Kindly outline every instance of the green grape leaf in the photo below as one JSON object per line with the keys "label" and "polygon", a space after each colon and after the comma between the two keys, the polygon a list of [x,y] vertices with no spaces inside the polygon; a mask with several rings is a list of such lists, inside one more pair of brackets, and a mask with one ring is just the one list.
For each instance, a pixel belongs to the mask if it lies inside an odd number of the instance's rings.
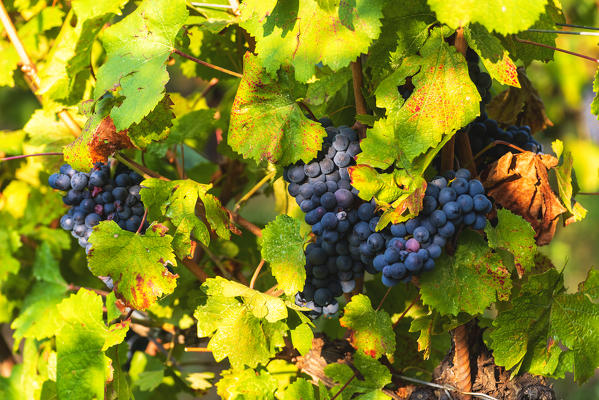
{"label": "green grape leaf", "polygon": [[[411,168],[410,164],[419,155],[431,148],[436,148],[441,142],[444,136],[450,136],[474,119],[479,113],[480,96],[475,86],[469,78],[466,61],[453,47],[448,45],[443,38],[448,32],[441,28],[436,28],[420,51],[420,55],[408,57],[402,64],[400,73],[391,75],[397,84],[404,83],[407,74],[414,70],[413,65],[421,70],[411,78],[415,88],[412,94],[399,109],[387,110],[388,123],[379,119],[380,124],[394,131],[397,145],[396,152],[406,169]],[[389,90],[380,89],[384,96],[383,103],[388,104],[401,104],[399,90],[396,94],[397,102],[392,102],[389,98]],[[383,82],[384,87],[389,87],[390,82]]]}
{"label": "green grape leaf", "polygon": [[303,323],[294,328],[290,332],[292,343],[295,349],[302,355],[306,355],[310,350],[312,346],[312,341],[314,337],[314,334],[309,324],[307,323]]}
{"label": "green grape leaf", "polygon": [[12,87],[15,83],[13,77],[13,72],[17,69],[20,58],[19,58],[18,54],[10,42],[4,40],[0,40],[0,51],[3,56],[0,59],[0,87],[4,86],[8,86]]}
{"label": "green grape leaf", "polygon": [[421,288],[421,296],[423,303],[430,306],[443,315],[458,315],[461,311],[473,315],[480,314],[497,299],[508,300],[512,285],[509,272],[498,255],[491,251],[481,236],[472,231],[465,231],[460,236],[458,242],[458,248],[454,256],[444,256],[436,260],[436,265],[434,270],[424,273],[420,278]]}
{"label": "green grape leaf", "polygon": [[248,158],[252,158],[259,162],[263,160],[284,165],[290,164],[300,159],[307,162],[313,159],[320,148],[326,132],[320,124],[307,118],[296,101],[301,95],[298,91],[305,93],[305,89],[292,80],[286,67],[278,73],[279,77],[278,81],[267,75],[258,62],[256,57],[247,52],[244,58],[244,74],[232,106],[228,142],[232,149]]}
{"label": "green grape leaf", "polygon": [[328,68],[318,68],[316,75],[317,79],[313,82],[309,83],[305,98],[306,105],[312,106],[320,106],[331,101],[337,93],[348,85],[352,78],[349,68],[344,68],[339,71],[334,72],[329,70]]}
{"label": "green grape leaf", "polygon": [[596,72],[595,77],[593,83],[593,90],[596,94],[591,104],[591,111],[595,116],[599,118],[599,67]]}
{"label": "green grape leaf", "polygon": [[[371,399],[369,400],[389,399],[390,397],[382,392],[382,388],[391,382],[391,374],[388,369],[376,360],[357,351],[354,356],[354,365],[362,375],[364,379],[354,378],[345,388],[339,397],[345,400],[354,399]],[[340,363],[334,363],[326,366],[324,370],[325,374],[330,378],[339,383],[339,385],[331,389],[331,394],[337,394],[350,378],[354,375],[354,371],[346,364]],[[353,396],[358,393],[362,394],[357,397]]]}
{"label": "green grape leaf", "polygon": [[47,282],[36,282],[28,294],[21,308],[20,315],[11,323],[11,328],[15,330],[13,335],[17,345],[22,338],[34,338],[38,340],[45,338],[54,336],[60,327],[60,320],[56,306],[62,301],[68,292],[66,285],[62,284]]}
{"label": "green grape leaf", "polygon": [[270,374],[264,371],[258,373],[251,369],[242,369],[232,368],[234,369],[225,370],[221,373],[222,377],[216,384],[217,390],[217,394],[223,399],[256,400],[275,400],[274,394],[277,390],[278,385],[276,379]]}
{"label": "green grape leaf", "polygon": [[490,248],[504,248],[514,255],[514,262],[519,275],[522,276],[525,271],[530,271],[535,265],[534,259],[537,249],[535,238],[535,232],[531,225],[521,217],[506,209],[501,209],[497,211],[498,223],[495,229],[488,224],[485,229]]}
{"label": "green grape leaf", "polygon": [[227,280],[218,276],[217,278],[208,279],[203,286],[207,288],[207,294],[210,296],[237,297],[242,297],[244,301],[244,305],[249,309],[256,318],[265,319],[269,322],[273,323],[284,319],[288,317],[287,308],[284,301],[280,298],[265,294],[239,283]]}
{"label": "green grape leaf", "polygon": [[288,386],[285,390],[282,395],[282,400],[295,400],[299,399],[306,400],[316,400],[314,392],[314,386],[310,382],[303,378],[298,378],[297,380]]}
{"label": "green grape leaf", "polygon": [[366,138],[362,139],[360,143],[361,152],[356,157],[356,164],[364,164],[374,168],[385,169],[394,163],[397,156],[397,150],[398,146],[394,131],[395,130],[391,119],[382,118],[375,122],[373,127],[367,130]]}
{"label": "green grape leaf", "polygon": [[381,33],[368,52],[367,66],[370,67],[375,85],[399,68],[404,58],[416,53],[428,38],[428,26],[436,20],[435,16],[428,6],[425,0],[414,0],[405,3],[400,7],[387,6],[383,8],[383,16]]}
{"label": "green grape leaf", "polygon": [[107,358],[103,353],[109,348],[122,342],[128,330],[128,322],[120,323],[107,327],[103,321],[102,314],[102,297],[86,289],[81,289],[77,294],[73,294],[58,305],[58,310],[64,324],[56,336],[57,362],[56,380],[59,398],[103,398]]}
{"label": "green grape leaf", "polygon": [[355,0],[351,2],[341,2],[337,5],[324,6],[316,0],[308,0],[300,2],[278,2],[274,0],[251,0],[242,2],[240,9],[242,21],[240,25],[256,38],[256,51],[260,64],[272,75],[284,64],[291,62],[295,70],[295,78],[301,82],[306,82],[313,76],[316,64],[321,63],[336,71],[348,65],[362,53],[366,53],[373,40],[380,34],[383,0]]}
{"label": "green grape leaf", "polygon": [[[501,41],[510,54],[513,59],[520,59],[526,66],[535,60],[546,62],[553,61],[554,49],[518,42],[515,35],[509,35],[505,37],[501,37]],[[558,0],[548,0],[544,11],[529,29],[554,30],[560,29],[555,23],[565,23],[566,21],[561,9],[561,6]],[[552,47],[556,47],[556,39],[558,35],[556,33],[536,32],[525,31],[517,33],[517,38],[531,41]]]}
{"label": "green grape leaf", "polygon": [[375,168],[362,164],[348,168],[351,179],[352,186],[359,191],[359,197],[368,201],[374,197],[381,201],[388,203],[392,202],[406,192],[406,191],[398,186],[396,179],[402,175],[403,170],[395,170],[391,173],[378,173]]}
{"label": "green grape leaf", "polygon": [[134,123],[138,123],[155,108],[164,96],[166,83],[170,77],[166,69],[166,62],[172,52],[175,38],[188,15],[184,0],[144,0],[135,11],[103,32],[102,41],[107,54],[107,62],[97,71],[97,83],[93,95],[97,99],[107,91],[117,91],[124,98],[120,104],[112,108],[110,115],[118,132],[128,128]]}
{"label": "green grape leaf", "polygon": [[196,213],[196,205],[200,199],[205,212],[206,220],[211,229],[220,237],[226,239],[230,238],[228,215],[217,198],[206,192],[213,186],[198,183],[189,179],[185,180],[165,181],[153,178],[142,181],[141,197],[144,204],[148,209],[148,219],[153,220],[162,220],[162,216],[169,218],[176,228],[173,234],[173,246],[179,258],[185,258],[190,254],[191,246],[191,236],[206,245],[210,244],[210,233],[208,228]]}
{"label": "green grape leaf", "polygon": [[178,275],[173,274],[166,268],[166,264],[177,265],[171,244],[173,238],[166,234],[167,227],[154,223],[147,229],[145,235],[138,234],[120,229],[114,221],[102,221],[94,230],[89,239],[92,247],[88,255],[88,266],[92,273],[98,276],[108,276],[112,278],[117,295],[128,305],[139,310],[143,310],[155,303],[158,297],[171,293],[176,286],[176,279]]}
{"label": "green grape leaf", "polygon": [[245,365],[254,368],[260,363],[264,363],[275,354],[277,348],[284,346],[283,335],[287,330],[287,326],[283,321],[288,315],[286,304],[282,299],[259,292],[241,284],[219,277],[206,280],[202,287],[206,294],[205,303],[197,307],[193,315],[198,322],[197,329],[199,337],[212,336],[208,345],[216,360],[220,361],[227,357],[234,368],[239,368]]}
{"label": "green grape leaf", "polygon": [[138,123],[133,123],[127,131],[127,134],[133,144],[138,148],[145,149],[148,145],[154,141],[161,141],[169,136],[169,132],[166,128],[172,127],[174,115],[171,109],[172,102],[167,94],[165,95],[151,112],[147,115]]}
{"label": "green grape leaf", "polygon": [[351,342],[354,347],[365,354],[377,359],[384,354],[392,354],[395,350],[395,335],[392,328],[391,320],[387,312],[380,310],[376,311],[372,307],[370,300],[367,296],[361,294],[353,296],[350,302],[346,305],[343,316],[339,321],[341,326],[351,329]]}
{"label": "green grape leaf", "polygon": [[49,243],[43,242],[38,248],[36,252],[33,268],[33,276],[39,281],[51,282],[56,284],[66,286],[66,282],[61,275],[59,264],[52,254]]}
{"label": "green grape leaf", "polygon": [[455,29],[473,22],[478,22],[484,26],[490,31],[495,31],[502,34],[516,33],[525,30],[535,23],[543,11],[548,0],[531,0],[524,2],[517,0],[506,0],[487,2],[478,2],[474,0],[428,0],[428,4],[436,14],[439,21],[446,24]]}
{"label": "green grape leaf", "polygon": [[57,152],[61,151],[63,146],[69,144],[73,139],[72,132],[67,128],[63,122],[58,119],[55,111],[45,109],[41,109],[35,111],[23,129],[28,135],[30,139],[29,144],[36,146],[43,146],[44,152]]}
{"label": "green grape leaf", "polygon": [[269,262],[273,275],[277,281],[279,289],[283,290],[288,295],[293,295],[303,289],[306,277],[305,266],[306,260],[303,247],[305,241],[300,234],[300,222],[286,215],[279,215],[276,219],[268,224],[263,230],[261,255],[263,259]]}
{"label": "green grape leaf", "polygon": [[563,151],[563,143],[558,139],[552,143],[552,148],[561,162],[558,166],[554,168],[556,176],[560,198],[566,208],[571,215],[565,220],[566,225],[573,222],[581,221],[586,217],[587,211],[583,206],[574,199],[573,176],[574,173],[573,168],[573,161],[572,151]]}
{"label": "green grape leaf", "polygon": [[500,83],[520,88],[521,86],[518,79],[517,67],[510,57],[508,52],[502,45],[499,39],[495,36],[491,34],[480,24],[474,23],[469,26],[469,29],[465,29],[465,35],[469,46],[479,54],[485,67],[491,76]]}
{"label": "green grape leaf", "polygon": [[41,86],[38,92],[48,101],[57,101],[64,104],[71,105],[77,104],[84,95],[86,87],[86,82],[90,77],[90,61],[93,45],[97,36],[106,23],[116,14],[120,14],[120,8],[127,2],[123,0],[111,0],[99,2],[87,0],[79,0],[72,3],[74,14],[70,12],[65,20],[52,48],[46,58],[49,60],[40,71]]}

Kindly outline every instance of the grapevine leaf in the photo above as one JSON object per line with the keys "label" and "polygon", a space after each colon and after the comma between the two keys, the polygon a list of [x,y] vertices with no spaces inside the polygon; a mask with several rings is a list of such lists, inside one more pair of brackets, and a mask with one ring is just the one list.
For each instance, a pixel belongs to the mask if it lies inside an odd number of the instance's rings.
{"label": "grapevine leaf", "polygon": [[63,150],[65,161],[70,164],[73,168],[80,170],[90,170],[95,162],[107,162],[107,157],[119,149],[133,147],[126,130],[121,131],[117,131],[113,121],[108,114],[115,101],[112,97],[108,96],[93,104],[93,110],[85,124],[82,133],[71,143],[65,146]]}
{"label": "grapevine leaf", "polygon": [[300,159],[307,162],[313,159],[320,148],[326,132],[320,124],[307,118],[296,101],[306,90],[295,83],[289,75],[288,67],[279,72],[279,82],[266,74],[259,64],[256,56],[246,53],[244,60],[244,74],[232,106],[228,142],[233,149],[247,158],[252,158],[259,162],[266,159],[270,162],[278,162],[284,165],[290,164]]}
{"label": "grapevine leaf", "polygon": [[526,75],[521,67],[517,69],[518,75],[518,80],[522,86],[521,88],[510,87],[493,98],[487,109],[489,116],[499,122],[509,125],[529,125],[532,133],[542,131],[553,124],[547,116],[543,102],[539,94]]}
{"label": "grapevine leaf", "polygon": [[425,42],[428,36],[428,26],[436,20],[434,14],[430,9],[425,0],[414,0],[405,3],[400,7],[384,7],[381,33],[379,37],[371,47],[368,54],[367,66],[371,68],[374,82],[379,82],[398,68],[405,57],[415,54]]}
{"label": "grapevine leaf", "polygon": [[424,197],[427,183],[421,176],[410,176],[405,173],[405,170],[398,170],[402,173],[396,173],[396,183],[402,190],[402,194],[388,207],[382,206],[385,210],[378,223],[377,229],[381,229],[390,222],[395,223],[399,223],[407,220],[419,214],[422,209],[422,201]]}
{"label": "grapevine leaf", "polygon": [[232,368],[234,369],[225,370],[221,373],[222,377],[216,384],[217,389],[217,393],[222,399],[265,400],[274,400],[274,394],[277,389],[277,381],[272,375],[264,371],[258,373],[251,369],[242,369]]}
{"label": "grapevine leaf", "polygon": [[350,2],[343,1],[336,5],[323,6],[316,0],[308,0],[300,2],[284,2],[273,0],[252,0],[243,2],[240,8],[242,21],[240,25],[256,38],[256,51],[260,64],[264,66],[268,73],[273,74],[284,64],[291,62],[295,69],[295,78],[302,83],[308,81],[314,73],[315,65],[321,63],[336,71],[346,66],[362,53],[366,53],[373,40],[380,34],[383,0],[357,0]]}
{"label": "grapevine leaf", "polygon": [[[437,147],[445,135],[450,136],[475,118],[479,113],[480,96],[475,86],[469,78],[466,61],[453,47],[448,45],[442,37],[448,33],[443,29],[437,28],[421,49],[419,56],[412,56],[404,60],[401,67],[403,71],[413,71],[412,64],[421,70],[411,78],[415,88],[412,94],[397,111],[393,109],[387,113],[388,123],[379,122],[388,126],[395,132],[398,154],[406,169],[416,157],[431,148]],[[385,98],[384,102],[389,105],[388,90],[384,90]],[[400,82],[405,81],[405,76],[401,74],[395,78]],[[402,97],[397,91],[397,98]]]}
{"label": "grapevine leaf", "polygon": [[367,165],[362,164],[348,168],[351,179],[352,186],[358,190],[360,198],[368,201],[374,197],[381,201],[388,203],[392,202],[406,192],[398,184],[396,179],[400,177],[403,170],[396,170],[392,173],[379,173],[373,168]]}
{"label": "grapevine leaf", "polygon": [[489,2],[478,2],[474,0],[428,0],[428,4],[436,14],[439,21],[448,25],[454,29],[468,24],[472,22],[478,22],[484,26],[490,31],[495,31],[501,34],[517,33],[528,28],[535,23],[544,10],[547,0],[529,0],[524,3],[517,0],[505,0]]}
{"label": "grapevine leaf", "polygon": [[367,130],[367,134],[366,138],[362,139],[360,143],[361,152],[356,157],[357,164],[364,164],[376,168],[385,169],[394,163],[397,156],[397,141],[394,132],[394,127],[392,121],[386,118],[382,118],[375,122],[373,127]]}
{"label": "grapevine leaf", "polygon": [[305,98],[305,102],[310,106],[320,106],[330,101],[342,88],[346,87],[351,78],[351,74],[348,68],[335,72],[329,70],[325,72],[320,69],[318,70],[316,76],[319,78],[314,82],[309,83]]}
{"label": "grapevine leaf", "polygon": [[536,232],[536,241],[539,246],[550,242],[555,232],[560,214],[567,211],[560,202],[558,197],[554,193],[549,182],[548,170],[556,166],[559,160],[549,154],[537,154],[530,152],[515,154],[508,152],[496,162],[490,166],[488,176],[484,184],[489,196],[494,198],[498,204],[521,216],[532,225]]}
{"label": "grapevine leaf", "polygon": [[153,141],[162,141],[169,135],[169,131],[165,129],[171,126],[174,115],[171,109],[172,102],[167,94],[156,106],[153,110],[138,123],[133,123],[127,131],[127,134],[132,142],[136,147],[144,149]]}
{"label": "grapevine leaf", "polygon": [[93,43],[103,27],[115,14],[120,14],[120,8],[127,2],[123,0],[110,0],[101,2],[86,0],[79,0],[72,3],[73,10],[76,17],[71,12],[66,18],[50,52],[46,58],[50,61],[40,70],[40,79],[42,83],[38,92],[47,99],[70,105],[76,104],[83,97],[86,87],[85,83],[90,78],[90,61]]}
{"label": "grapevine leaf", "polygon": [[314,334],[311,328],[308,323],[304,323],[299,325],[294,329],[290,331],[291,337],[292,342],[294,347],[302,356],[307,354],[310,350],[312,346],[312,342]]}
{"label": "grapevine leaf", "polygon": [[190,254],[192,236],[206,245],[210,244],[210,233],[207,226],[196,214],[196,205],[199,199],[204,207],[206,219],[211,228],[222,238],[229,239],[230,235],[228,218],[226,212],[217,198],[207,192],[211,187],[211,185],[200,184],[192,180],[163,181],[155,178],[150,178],[142,182],[141,198],[148,211],[149,218],[153,220],[161,220],[163,216],[168,217],[176,228],[173,237],[173,246],[178,256],[184,258]]}
{"label": "grapevine leaf", "polygon": [[595,116],[599,118],[599,67],[596,72],[595,77],[593,83],[593,91],[595,92],[595,96],[591,104],[591,111]]}
{"label": "grapevine leaf", "polygon": [[14,48],[9,42],[4,40],[0,40],[0,52],[2,53],[3,57],[0,58],[0,86],[14,86],[13,72],[14,72],[18,65],[19,60],[19,56]]}
{"label": "grapevine leaf", "polygon": [[498,222],[497,226],[493,228],[488,224],[485,230],[490,248],[504,248],[514,255],[514,261],[516,269],[521,278],[525,271],[531,271],[535,264],[534,259],[537,249],[534,237],[535,233],[530,224],[518,215],[514,214],[506,209],[499,209],[497,212]]}
{"label": "grapevine leaf", "polygon": [[47,282],[36,282],[28,294],[21,308],[20,315],[11,323],[11,328],[15,330],[13,335],[15,339],[15,343],[18,344],[22,338],[34,338],[38,340],[45,338],[54,336],[61,326],[59,314],[56,307],[64,298],[68,291],[66,285],[62,284]]}
{"label": "grapevine leaf", "polygon": [[560,199],[568,211],[572,215],[564,221],[567,224],[583,220],[586,217],[587,211],[583,206],[574,199],[573,178],[573,161],[572,152],[568,151],[563,151],[563,143],[559,140],[557,140],[551,145],[558,158],[560,158],[561,162],[554,170],[556,175]]}
{"label": "grapevine leaf", "polygon": [[286,388],[282,396],[282,400],[295,400],[299,399],[306,400],[315,400],[314,387],[310,382],[303,378],[299,378]]}
{"label": "grapevine leaf", "polygon": [[343,316],[339,321],[341,326],[351,329],[351,342],[354,347],[365,354],[377,359],[384,354],[392,354],[395,350],[395,335],[393,331],[390,317],[385,311],[373,309],[370,300],[367,296],[361,294],[353,297],[351,301],[346,305]]}
{"label": "grapevine leaf", "polygon": [[489,33],[482,25],[475,23],[470,25],[469,29],[465,30],[468,45],[480,55],[483,63],[490,75],[500,83],[520,88],[520,84],[518,78],[517,68],[498,38]]}
{"label": "grapevine leaf", "polygon": [[153,110],[164,96],[165,86],[169,78],[166,68],[166,62],[172,51],[175,38],[188,16],[184,0],[145,0],[134,12],[104,31],[102,41],[107,53],[107,62],[97,71],[97,83],[94,93],[96,100],[107,91],[118,91],[119,95],[124,97],[121,103],[113,108],[110,113],[117,131],[127,129],[134,123],[138,123]]}
{"label": "grapevine leaf", "polygon": [[[499,255],[491,252],[486,243],[479,235],[472,231],[466,231],[459,236],[458,248],[454,256],[440,257],[434,270],[423,274],[420,279],[421,287],[421,296],[423,303],[430,306],[443,315],[457,315],[462,311],[472,315],[480,314],[497,299],[505,300],[509,298],[512,285],[509,272],[505,267]],[[443,296],[438,295],[443,292]]]}
{"label": "grapevine leaf", "polygon": [[173,274],[166,268],[166,264],[177,265],[171,244],[173,238],[166,234],[166,228],[158,224],[152,224],[147,230],[145,235],[141,235],[120,229],[114,221],[103,221],[95,228],[88,241],[93,245],[88,257],[88,265],[91,271],[97,276],[108,276],[112,278],[117,295],[128,305],[136,309],[143,310],[152,305],[158,297],[172,292],[175,288],[177,275]]}
{"label": "grapevine leaf", "polygon": [[[354,356],[354,365],[362,375],[364,379],[355,378],[346,386],[340,396],[343,399],[353,399],[356,393],[362,393],[355,399],[368,399],[373,400],[386,399],[390,398],[380,390],[391,381],[391,374],[388,369],[376,360],[357,351]],[[332,394],[338,393],[341,389],[350,379],[355,373],[347,364],[337,363],[326,365],[324,372],[330,378],[340,384],[331,390]]]}
{"label": "grapevine leaf", "polygon": [[128,322],[120,323],[107,327],[104,323],[102,317],[102,297],[92,292],[82,289],[76,294],[74,294],[57,305],[64,324],[57,335],[56,339],[57,357],[57,381],[58,397],[63,398],[104,398],[105,371],[106,357],[104,353],[107,349],[123,341],[128,330]]}
{"label": "grapevine leaf", "polygon": [[[528,65],[535,60],[546,62],[553,60],[555,51],[551,48],[531,45],[517,41],[515,38],[527,40],[546,45],[552,47],[556,46],[557,33],[523,31],[515,35],[509,35],[501,38],[503,45],[507,49],[514,60],[519,59],[526,65]],[[554,30],[560,29],[555,23],[565,23],[566,20],[562,12],[560,2],[556,0],[548,0],[544,10],[534,24],[529,29]]]}
{"label": "grapevine leaf", "polygon": [[43,146],[44,151],[48,152],[61,151],[63,146],[71,142],[73,138],[72,132],[56,117],[56,112],[46,109],[41,109],[35,111],[23,129],[27,133],[30,138],[29,144],[36,146]]}
{"label": "grapevine leaf", "polygon": [[277,279],[278,287],[288,295],[293,295],[303,289],[306,277],[305,266],[306,261],[303,248],[304,240],[300,234],[300,222],[286,215],[279,215],[276,219],[268,224],[263,230],[261,255],[263,259],[270,263],[273,276]]}

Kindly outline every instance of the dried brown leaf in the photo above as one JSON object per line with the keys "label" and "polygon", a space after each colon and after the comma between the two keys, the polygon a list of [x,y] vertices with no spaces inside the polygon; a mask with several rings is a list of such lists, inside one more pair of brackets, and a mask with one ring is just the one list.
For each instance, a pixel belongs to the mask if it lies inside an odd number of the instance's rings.
{"label": "dried brown leaf", "polygon": [[526,152],[515,154],[509,152],[489,167],[484,184],[488,195],[494,198],[498,204],[521,216],[530,223],[536,232],[536,240],[538,245],[548,244],[552,239],[556,229],[559,216],[566,211],[559,199],[551,189],[548,177],[548,169],[556,166],[558,161],[555,157],[545,154],[535,154],[531,152]]}
{"label": "dried brown leaf", "polygon": [[543,102],[538,93],[526,75],[523,68],[518,68],[518,78],[522,88],[510,87],[492,99],[491,103],[488,105],[487,110],[489,117],[494,119],[501,123],[508,125],[530,125],[532,134],[554,125],[547,116]]}

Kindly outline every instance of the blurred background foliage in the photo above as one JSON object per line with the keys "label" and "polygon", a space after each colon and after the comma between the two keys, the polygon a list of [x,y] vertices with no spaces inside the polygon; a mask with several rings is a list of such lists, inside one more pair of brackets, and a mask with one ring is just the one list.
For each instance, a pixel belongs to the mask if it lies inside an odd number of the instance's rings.
{"label": "blurred background foliage", "polygon": [[[544,101],[548,116],[554,125],[535,137],[542,143],[545,151],[550,152],[552,140],[561,139],[574,155],[574,165],[581,192],[599,192],[599,122],[590,112],[590,104],[594,96],[592,84],[597,67],[595,63],[563,53],[556,52],[553,62],[546,64],[536,62],[528,67],[527,74],[539,92]],[[596,248],[599,234],[599,196],[580,195],[576,198],[589,212],[587,218],[582,222],[559,228],[553,242],[541,249],[558,268],[563,268],[566,284],[572,292],[584,278],[590,268],[599,266],[599,253]],[[14,77],[20,80],[15,88],[0,87],[0,130],[13,130],[22,128],[39,105],[18,73]],[[599,0],[562,0],[563,11],[569,23],[599,28]],[[599,399],[599,375],[582,386],[574,384],[570,375],[567,380],[555,382],[556,391],[559,399],[577,400],[588,399]],[[559,35],[557,47],[599,58],[599,36]],[[245,217],[255,222],[264,223],[275,217],[274,196],[264,194],[252,198],[243,211]],[[172,79],[169,85],[171,91],[186,93],[194,86],[203,87],[207,82],[178,76]],[[494,95],[505,89],[496,84]],[[286,209],[288,205],[276,204],[277,210]]]}

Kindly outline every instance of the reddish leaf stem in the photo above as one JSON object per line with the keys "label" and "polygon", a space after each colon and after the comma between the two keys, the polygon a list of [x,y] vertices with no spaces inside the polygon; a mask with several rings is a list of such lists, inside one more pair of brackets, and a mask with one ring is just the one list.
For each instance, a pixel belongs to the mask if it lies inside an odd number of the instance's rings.
{"label": "reddish leaf stem", "polygon": [[144,213],[142,219],[138,228],[135,235],[140,234],[142,228],[147,216],[148,210],[147,206],[144,211]]}
{"label": "reddish leaf stem", "polygon": [[572,55],[592,61],[596,63],[599,63],[599,59],[594,58],[583,54],[578,53],[563,49],[548,45],[519,38],[515,37],[516,41],[521,43],[533,45],[550,49]]}
{"label": "reddish leaf stem", "polygon": [[259,264],[255,270],[251,279],[249,286],[250,290],[254,288],[254,285],[263,266],[265,262],[264,258],[263,260],[262,258]]}
{"label": "reddish leaf stem", "polygon": [[48,153],[38,153],[23,155],[14,156],[2,158],[1,157],[0,161],[7,161],[12,160],[21,159],[29,157],[44,156],[61,156],[64,154],[60,152],[50,152]]}
{"label": "reddish leaf stem", "polygon": [[82,289],[95,292],[95,293],[104,297],[106,297],[109,293],[110,292],[98,289],[89,288],[76,285],[72,284],[67,285],[67,290],[76,292]]}
{"label": "reddish leaf stem", "polygon": [[238,73],[212,64],[199,59],[185,53],[177,49],[173,49],[173,52],[181,56],[197,63],[205,66],[219,71],[229,75],[234,76],[238,78],[242,78],[243,76],[244,75]]}
{"label": "reddish leaf stem", "polygon": [[592,195],[594,196],[599,195],[599,192],[578,192],[577,195]]}
{"label": "reddish leaf stem", "polygon": [[412,307],[418,302],[420,298],[420,294],[418,294],[411,303],[404,311],[400,316],[397,321],[393,324],[392,328],[395,329],[396,327],[403,318]]}
{"label": "reddish leaf stem", "polygon": [[317,119],[316,117],[307,105],[302,101],[298,101],[297,104],[309,115],[312,120],[317,121]]}
{"label": "reddish leaf stem", "polygon": [[[503,141],[499,140],[496,140],[488,145],[480,151],[474,157],[474,161],[476,160],[486,152],[492,148],[499,144],[502,144],[513,148],[521,152],[526,152],[523,149],[508,142]],[[469,166],[465,166],[466,169]]]}
{"label": "reddish leaf stem", "polygon": [[210,349],[202,347],[185,347],[185,352],[213,352]]}
{"label": "reddish leaf stem", "polygon": [[356,377],[356,373],[354,371],[354,373],[350,378],[341,388],[332,398],[331,396],[331,400],[334,400],[348,387],[352,380]]}
{"label": "reddish leaf stem", "polygon": [[379,311],[382,306],[384,302],[388,296],[392,288],[393,287],[389,287],[381,300],[378,305],[375,311]]}

